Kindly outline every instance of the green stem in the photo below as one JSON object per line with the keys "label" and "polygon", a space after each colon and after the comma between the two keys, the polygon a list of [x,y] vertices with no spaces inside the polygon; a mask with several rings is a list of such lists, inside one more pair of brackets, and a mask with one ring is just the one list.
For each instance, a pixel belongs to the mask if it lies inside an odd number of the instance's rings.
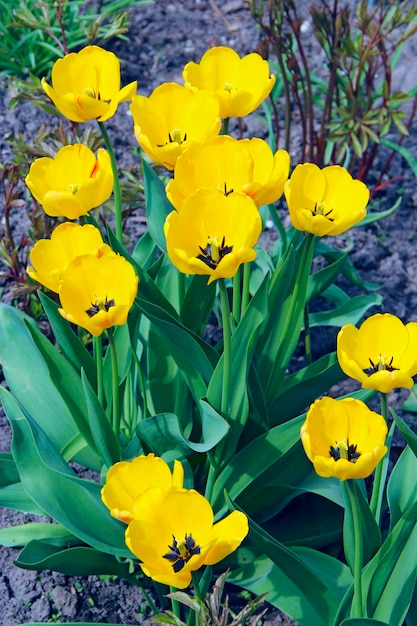
{"label": "green stem", "polygon": [[120,427],[120,400],[119,393],[118,376],[117,355],[113,332],[111,328],[107,329],[111,357],[112,375],[112,397],[113,401],[112,412],[112,425],[114,433],[118,438]]}
{"label": "green stem", "polygon": [[221,307],[223,332],[223,375],[222,392],[221,411],[224,417],[228,417],[230,414],[230,382],[231,360],[231,334],[230,313],[228,297],[225,279],[222,278],[218,280],[219,284]]}
{"label": "green stem", "polygon": [[249,303],[250,278],[251,267],[250,263],[243,263],[243,279],[242,296],[241,313],[242,317]]}
{"label": "green stem", "polygon": [[[174,598],[170,598],[171,602],[172,611],[175,617],[179,618],[180,620],[180,607],[179,602],[175,599]],[[170,586],[170,592],[171,594],[176,592],[178,590],[174,587]]]}
{"label": "green stem", "polygon": [[225,118],[223,121],[223,122],[220,134],[223,135],[227,135],[229,130],[229,122],[230,118]]}
{"label": "green stem", "polygon": [[101,406],[103,406],[104,395],[103,376],[103,364],[102,341],[102,336],[93,336],[93,350],[94,358],[96,366],[97,378],[97,396]]}
{"label": "green stem", "polygon": [[121,194],[120,183],[116,159],[111,142],[103,122],[98,122],[104,141],[105,145],[110,157],[114,180],[114,186],[113,190],[114,198],[115,218],[116,236],[119,242],[122,243],[122,217]]}
{"label": "green stem", "polygon": [[241,274],[240,266],[233,278],[233,299],[232,312],[234,321],[237,325],[240,321],[241,309],[241,280],[240,282]]}
{"label": "green stem", "polygon": [[[388,464],[382,459],[376,466],[370,504],[371,513],[373,514],[378,525],[380,524],[381,511],[387,471]],[[388,413],[387,396],[386,393],[381,393],[381,414],[387,422]]]}
{"label": "green stem", "polygon": [[311,336],[310,328],[309,307],[307,302],[304,307],[304,340],[305,344],[306,364],[311,366],[312,362]]}
{"label": "green stem", "polygon": [[352,480],[346,480],[347,494],[345,491],[346,501],[346,506],[350,508],[353,522],[354,538],[354,566],[353,570],[354,584],[354,593],[350,618],[360,618],[364,617],[362,609],[362,583],[363,539],[361,529],[360,513],[358,503],[355,492],[355,486]]}

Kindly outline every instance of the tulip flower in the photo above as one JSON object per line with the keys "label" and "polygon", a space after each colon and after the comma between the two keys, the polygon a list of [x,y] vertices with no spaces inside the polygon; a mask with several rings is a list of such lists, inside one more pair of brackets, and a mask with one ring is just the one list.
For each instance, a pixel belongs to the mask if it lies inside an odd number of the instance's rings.
{"label": "tulip flower", "polygon": [[259,138],[240,140],[225,135],[216,137],[202,144],[193,144],[179,156],[175,167],[174,178],[169,181],[166,190],[167,196],[176,209],[180,210],[184,199],[203,187],[216,187],[226,195],[236,191],[242,192],[252,197],[257,206],[274,202],[279,199],[283,192],[284,185],[288,177],[290,157],[285,150],[278,150],[274,155],[266,142]]}
{"label": "tulip flower", "polygon": [[232,48],[221,46],[209,49],[202,57],[199,63],[191,62],[186,65],[183,71],[183,77],[186,85],[199,89],[204,89],[213,92],[220,103],[220,116],[224,118],[245,116],[254,111],[270,93],[275,83],[275,76],[271,75],[268,62],[255,52],[241,58]]}
{"label": "tulip flower", "polygon": [[92,225],[81,225],[70,222],[59,224],[53,231],[50,239],[42,239],[35,244],[30,253],[30,266],[27,270],[28,275],[52,291],[58,293],[62,279],[70,263],[75,257],[86,254],[101,256],[105,254],[114,254],[110,247],[103,242],[100,231]]}
{"label": "tulip flower", "polygon": [[134,517],[134,506],[136,499],[148,489],[154,487],[158,487],[167,491],[173,488],[182,488],[184,473],[182,464],[175,459],[172,474],[167,462],[151,453],[146,456],[142,455],[137,457],[132,462],[124,461],[118,462],[110,468],[107,474],[105,484],[101,491],[102,500],[109,510],[112,516],[128,524]]}
{"label": "tulip flower", "polygon": [[114,178],[109,155],[104,149],[99,149],[96,156],[88,147],[82,144],[66,145],[59,150],[54,158],[46,157],[39,158],[33,162],[25,181],[35,199],[40,203],[47,214],[54,217],[63,216],[69,219],[75,219],[86,214],[106,201],[112,193]]}
{"label": "tulip flower", "polygon": [[385,444],[387,433],[387,425],[385,419],[380,415],[372,411],[361,401],[351,398],[338,400],[328,397],[324,397],[311,405],[301,431],[301,440],[307,457],[311,460],[318,475],[324,477],[336,477],[342,480],[368,477],[388,450]]}
{"label": "tulip flower", "polygon": [[126,323],[128,314],[136,296],[138,285],[138,280],[133,267],[124,257],[113,253],[99,257],[89,254],[76,257],[69,265],[62,279],[59,292],[61,307],[58,312],[69,321],[86,329],[94,336],[98,336],[106,329],[114,325],[122,325]]}
{"label": "tulip flower", "polygon": [[136,92],[137,82],[133,82],[120,89],[120,64],[116,55],[97,46],[88,46],[77,53],[70,53],[55,62],[52,71],[52,86],[43,78],[41,82],[44,90],[63,116],[74,122],[83,122],[94,119],[104,122],[114,115],[120,102],[130,101]]}
{"label": "tulip flower", "polygon": [[163,165],[168,169],[174,169],[178,156],[193,142],[203,142],[217,135],[221,127],[221,120],[219,116],[219,106],[216,98],[206,91],[193,91],[181,85],[174,83],[165,83],[158,86],[149,97],[139,95],[133,98],[130,108],[134,121],[134,130],[137,141],[148,156],[155,162]]}
{"label": "tulip flower", "polygon": [[306,163],[297,166],[285,186],[284,191],[292,224],[296,229],[320,236],[341,234],[362,220],[366,214],[366,208],[369,198],[369,190],[363,182],[352,178],[348,171],[340,166],[328,166],[321,169],[314,164]]}
{"label": "tulip flower", "polygon": [[412,377],[417,374],[417,322],[411,322],[404,325],[400,319],[393,315],[387,313],[374,315],[365,320],[359,329],[351,324],[344,326],[338,334],[337,343],[337,354],[341,369],[349,376],[359,381],[364,388],[373,388],[385,394],[397,387],[411,388],[414,384]]}
{"label": "tulip flower", "polygon": [[217,189],[202,189],[185,199],[179,212],[173,211],[167,217],[164,228],[168,255],[172,263],[183,273],[209,275],[209,283],[219,278],[229,278],[235,275],[240,264],[254,260],[257,256],[254,247],[261,233],[262,224],[258,209],[252,199],[242,193],[236,192],[226,195]]}
{"label": "tulip flower", "polygon": [[156,488],[150,488],[139,497],[135,504],[135,518],[128,526],[125,537],[127,546],[141,561],[140,566],[145,574],[154,580],[181,589],[185,588],[191,583],[191,573],[204,565],[212,565],[220,561],[237,549],[248,533],[248,521],[246,516],[238,511],[234,511],[221,521],[214,523],[213,511],[208,501],[195,490],[178,489],[167,491]]}

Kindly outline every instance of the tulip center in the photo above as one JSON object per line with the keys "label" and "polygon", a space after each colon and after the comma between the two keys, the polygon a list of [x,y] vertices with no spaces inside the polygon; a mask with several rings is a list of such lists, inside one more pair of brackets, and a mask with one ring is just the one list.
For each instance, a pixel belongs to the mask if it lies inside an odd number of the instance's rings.
{"label": "tulip center", "polygon": [[200,546],[197,545],[191,534],[185,534],[184,539],[177,540],[173,535],[173,541],[172,545],[168,545],[169,552],[163,555],[164,558],[171,562],[174,572],[177,573],[182,570],[186,563],[190,560],[192,556],[200,554],[201,550]]}
{"label": "tulip center", "polygon": [[108,312],[111,307],[115,306],[115,302],[113,298],[108,301],[107,294],[104,299],[97,297],[95,303],[91,303],[91,307],[85,311],[90,318],[91,318],[101,311]]}
{"label": "tulip center", "polygon": [[336,447],[330,446],[329,455],[336,461],[343,459],[347,460],[353,463],[355,463],[360,456],[360,454],[357,450],[357,444],[349,444],[349,438],[336,442]]}
{"label": "tulip center", "polygon": [[75,183],[71,184],[68,185],[68,186],[70,190],[72,195],[76,195],[76,194],[78,191],[79,185]]}
{"label": "tulip center", "polygon": [[186,132],[181,129],[177,127],[176,126],[168,135],[169,139],[169,143],[173,143],[175,142],[181,145],[182,143],[186,141],[187,137],[187,136]]}
{"label": "tulip center", "polygon": [[225,238],[224,235],[219,246],[219,238],[213,237],[208,236],[208,240],[206,248],[199,246],[201,253],[196,258],[204,262],[211,269],[215,270],[223,258],[228,254],[232,252],[234,246],[227,246],[225,242]]}
{"label": "tulip center", "polygon": [[325,217],[330,221],[333,222],[334,218],[328,216],[333,212],[333,209],[328,209],[327,203],[323,201],[322,202],[316,203],[315,204],[314,209],[312,212],[313,216],[321,215]]}
{"label": "tulip center", "polygon": [[227,82],[223,84],[223,89],[229,93],[230,93],[237,88],[231,83]]}
{"label": "tulip center", "polygon": [[398,372],[399,368],[392,366],[393,360],[393,355],[388,362],[388,357],[380,354],[374,364],[373,360],[369,357],[370,367],[363,370],[369,377],[376,372],[386,370],[390,372],[397,370]]}
{"label": "tulip center", "polygon": [[92,98],[97,98],[97,96],[95,90],[91,87],[89,86],[84,89],[84,93],[88,96]]}

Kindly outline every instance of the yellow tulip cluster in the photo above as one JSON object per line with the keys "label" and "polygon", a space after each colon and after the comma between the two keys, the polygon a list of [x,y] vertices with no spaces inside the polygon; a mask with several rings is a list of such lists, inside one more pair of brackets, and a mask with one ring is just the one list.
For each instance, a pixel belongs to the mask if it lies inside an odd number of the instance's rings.
{"label": "yellow tulip cluster", "polygon": [[142,455],[130,462],[124,461],[117,463],[110,468],[101,493],[103,501],[113,516],[127,524],[125,536],[127,546],[139,558],[142,571],[154,580],[181,589],[186,588],[191,582],[191,573],[204,565],[212,565],[220,561],[237,549],[248,533],[248,519],[242,512],[234,511],[221,521],[214,523],[213,509],[207,499],[195,490],[183,488],[184,471],[180,461],[174,461],[172,473],[165,460],[152,454]]}
{"label": "yellow tulip cluster", "polygon": [[59,295],[61,306],[59,311],[65,319],[86,329],[94,336],[100,335],[105,329],[115,325],[122,325],[126,323],[128,314],[136,296],[138,287],[138,279],[132,265],[123,257],[115,253],[102,239],[100,231],[96,227],[87,224],[83,226],[70,222],[66,222],[56,227],[50,239],[43,239],[37,242],[31,251],[28,275]]}

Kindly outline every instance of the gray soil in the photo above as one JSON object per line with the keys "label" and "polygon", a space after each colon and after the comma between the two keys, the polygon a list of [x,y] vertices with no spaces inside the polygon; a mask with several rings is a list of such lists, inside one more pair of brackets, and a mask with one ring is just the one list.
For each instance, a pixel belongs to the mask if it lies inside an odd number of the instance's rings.
{"label": "gray soil", "polygon": [[[204,51],[215,45],[229,45],[241,54],[253,51],[262,37],[254,23],[244,0],[178,0],[174,2],[157,0],[153,6],[137,7],[133,9],[128,43],[116,41],[110,45],[122,60],[122,84],[138,79],[138,92],[148,95],[153,88],[163,81],[181,81],[181,69],[190,60],[198,61]],[[122,581],[103,580],[96,577],[76,578],[49,572],[38,573],[17,568],[13,563],[19,552],[17,548],[0,548],[0,625],[13,626],[26,622],[79,622],[133,624],[150,624],[149,612],[141,592]],[[397,180],[377,196],[381,210],[393,206],[399,192],[403,197],[401,206],[393,216],[366,228],[356,229],[353,234],[354,244],[350,257],[363,279],[379,284],[384,298],[383,307],[376,310],[397,314],[404,322],[417,321],[417,256],[415,252],[417,227],[417,195],[415,179],[406,162],[396,157],[389,174]],[[56,123],[29,104],[24,104],[10,112],[7,108],[9,96],[6,81],[0,87],[0,127],[2,162],[6,163],[11,156],[6,137],[22,132],[29,142],[42,123]],[[108,125],[109,134],[114,141],[123,167],[132,162],[132,149],[136,146],[126,105],[122,107]],[[415,72],[409,72],[415,63],[417,43],[413,40],[396,71],[395,79],[402,90],[414,85],[406,83]],[[0,528],[30,521],[30,516],[0,508]],[[252,114],[244,124],[244,136],[264,135],[264,127],[257,114]],[[328,329],[315,337],[323,352],[334,350],[335,330]],[[0,415],[0,451],[10,450],[10,433],[6,418]],[[269,610],[262,623],[272,625],[295,624],[273,608]],[[14,216],[13,227],[16,240],[27,232],[27,222],[23,213]],[[404,144],[417,158],[416,121]],[[143,221],[140,216],[132,215],[131,232],[141,232]],[[332,243],[343,248],[349,241],[351,233],[346,237],[339,237]],[[238,605],[240,601],[237,592],[232,591],[232,600]],[[4,299],[10,300],[7,283],[4,287]],[[292,165],[297,163],[296,145],[292,157]],[[353,295],[360,292],[350,287]],[[0,197],[0,211],[4,210]],[[385,160],[382,156],[377,167]]]}

